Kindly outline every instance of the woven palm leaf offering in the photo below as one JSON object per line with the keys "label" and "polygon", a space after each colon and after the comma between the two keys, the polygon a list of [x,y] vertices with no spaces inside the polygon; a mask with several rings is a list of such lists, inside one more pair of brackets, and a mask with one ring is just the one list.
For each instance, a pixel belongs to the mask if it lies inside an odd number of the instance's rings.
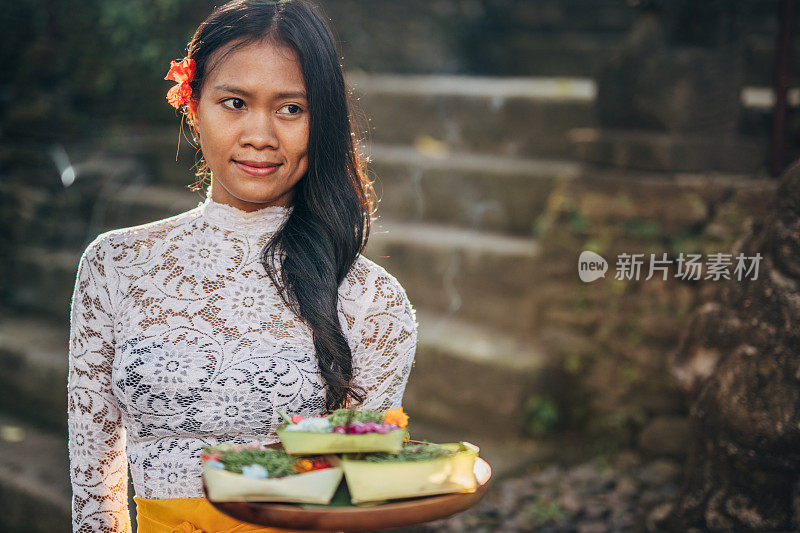
{"label": "woven palm leaf offering", "polygon": [[477,482],[474,472],[474,466],[480,449],[472,443],[462,441],[458,443],[447,443],[439,444],[427,442],[405,443],[398,453],[368,453],[346,454],[342,456],[341,461],[351,498],[353,504],[401,498],[407,498],[438,494],[476,492]]}
{"label": "woven palm leaf offering", "polygon": [[362,452],[399,452],[408,435],[407,427],[408,417],[400,407],[383,412],[366,409],[362,410],[343,408],[326,415],[305,418],[298,415],[289,417],[282,413],[285,423],[277,428],[277,433],[287,454],[324,454]]}
{"label": "woven palm leaf offering", "polygon": [[218,502],[241,501],[263,501],[328,504],[335,493],[343,474],[339,457],[318,455],[305,457],[290,456],[282,450],[269,448],[261,444],[239,445],[224,444],[204,448],[201,457],[203,472],[209,499]]}

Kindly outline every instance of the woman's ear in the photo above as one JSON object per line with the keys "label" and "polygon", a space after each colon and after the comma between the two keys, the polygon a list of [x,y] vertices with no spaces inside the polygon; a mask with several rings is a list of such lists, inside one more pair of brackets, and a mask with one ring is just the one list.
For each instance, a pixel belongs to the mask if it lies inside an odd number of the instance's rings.
{"label": "woman's ear", "polygon": [[197,107],[197,101],[191,100],[188,105],[189,116],[191,123],[195,129],[199,132],[199,119],[197,111],[198,111]]}

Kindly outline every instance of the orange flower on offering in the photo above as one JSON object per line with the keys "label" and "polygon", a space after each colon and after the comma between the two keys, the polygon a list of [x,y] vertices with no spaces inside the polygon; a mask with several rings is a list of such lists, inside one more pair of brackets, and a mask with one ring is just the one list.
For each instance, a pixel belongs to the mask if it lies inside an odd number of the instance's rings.
{"label": "orange flower on offering", "polygon": [[307,459],[302,459],[296,463],[295,468],[300,472],[308,472],[314,469],[314,464],[311,460]]}
{"label": "orange flower on offering", "polygon": [[189,84],[193,80],[196,68],[195,60],[187,57],[180,61],[171,61],[170,69],[164,79],[174,81],[179,84],[172,87],[168,92],[166,98],[169,103],[177,109],[182,105],[187,104],[191,104],[192,90]]}
{"label": "orange flower on offering", "polygon": [[409,416],[404,413],[402,406],[398,408],[392,409],[386,411],[384,417],[384,424],[397,424],[399,428],[406,428],[408,423]]}

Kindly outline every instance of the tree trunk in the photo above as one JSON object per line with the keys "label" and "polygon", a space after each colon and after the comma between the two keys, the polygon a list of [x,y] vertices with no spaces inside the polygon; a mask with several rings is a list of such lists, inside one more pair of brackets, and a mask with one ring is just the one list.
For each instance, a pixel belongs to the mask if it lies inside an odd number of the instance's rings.
{"label": "tree trunk", "polygon": [[680,495],[671,512],[658,526],[669,531],[685,531],[693,527],[708,531],[787,530],[798,528],[798,482],[800,478],[800,161],[786,169],[767,220],[754,222],[733,248],[733,265],[739,252],[748,257],[762,254],[757,278],[724,280],[718,301],[703,305],[690,316],[686,330],[671,358],[672,373],[691,395],[692,441]]}

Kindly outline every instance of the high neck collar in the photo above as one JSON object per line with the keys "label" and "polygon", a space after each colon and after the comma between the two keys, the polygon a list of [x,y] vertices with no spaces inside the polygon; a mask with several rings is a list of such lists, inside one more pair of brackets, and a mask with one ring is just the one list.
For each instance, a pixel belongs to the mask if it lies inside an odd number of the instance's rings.
{"label": "high neck collar", "polygon": [[198,205],[200,213],[211,225],[234,232],[257,236],[269,233],[273,233],[281,227],[292,211],[294,207],[270,206],[250,212],[244,211],[236,207],[214,201],[209,194],[205,200]]}

